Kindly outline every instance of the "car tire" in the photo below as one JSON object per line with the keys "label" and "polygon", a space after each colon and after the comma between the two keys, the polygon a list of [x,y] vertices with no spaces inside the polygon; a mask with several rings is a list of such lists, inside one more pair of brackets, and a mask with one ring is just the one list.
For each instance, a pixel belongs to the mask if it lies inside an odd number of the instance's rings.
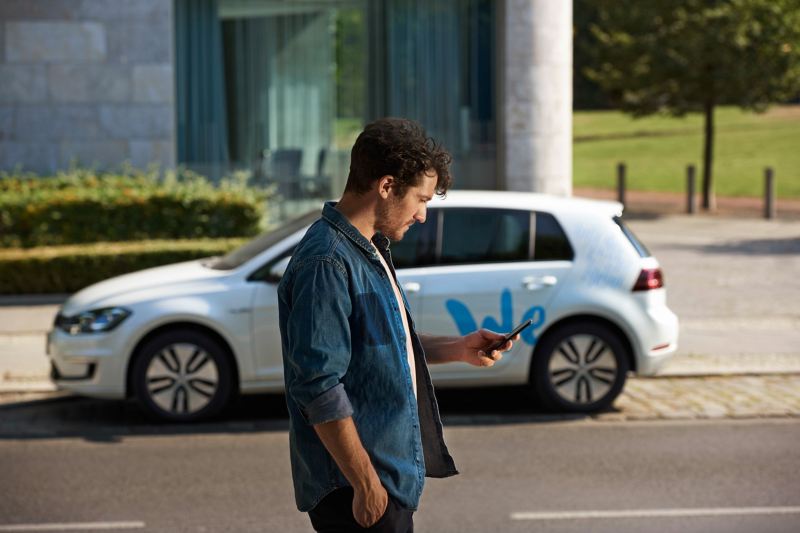
{"label": "car tire", "polygon": [[234,389],[231,363],[226,350],[215,339],[204,333],[189,329],[179,329],[163,333],[150,340],[139,350],[132,369],[132,383],[136,399],[150,418],[161,421],[182,422],[193,422],[210,418],[220,413],[230,401]]}
{"label": "car tire", "polygon": [[540,401],[548,408],[560,411],[575,412],[593,412],[608,408],[623,389],[629,367],[628,353],[619,335],[608,327],[594,322],[565,324],[545,336],[535,351],[531,371],[531,382]]}

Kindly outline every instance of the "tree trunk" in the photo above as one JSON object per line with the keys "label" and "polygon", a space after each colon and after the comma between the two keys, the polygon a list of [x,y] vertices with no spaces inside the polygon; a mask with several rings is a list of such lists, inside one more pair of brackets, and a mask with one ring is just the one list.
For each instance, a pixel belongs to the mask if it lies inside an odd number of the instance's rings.
{"label": "tree trunk", "polygon": [[712,98],[705,102],[704,109],[704,123],[705,131],[704,140],[702,188],[703,192],[702,206],[706,210],[712,211],[716,210],[716,203],[713,188],[712,179],[713,157],[714,127],[714,102]]}

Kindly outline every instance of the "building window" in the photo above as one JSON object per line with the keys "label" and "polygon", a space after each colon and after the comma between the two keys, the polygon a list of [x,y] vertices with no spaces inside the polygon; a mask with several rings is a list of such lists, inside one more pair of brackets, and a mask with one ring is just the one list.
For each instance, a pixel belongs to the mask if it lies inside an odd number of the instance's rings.
{"label": "building window", "polygon": [[495,183],[495,2],[484,0],[175,0],[178,137],[178,162],[215,179],[234,170],[248,170],[254,183],[274,186],[291,207],[285,214],[292,217],[300,209],[340,195],[345,186],[352,144],[365,123],[382,116],[401,116],[419,120],[431,136],[443,143],[454,155],[455,188],[493,188]]}

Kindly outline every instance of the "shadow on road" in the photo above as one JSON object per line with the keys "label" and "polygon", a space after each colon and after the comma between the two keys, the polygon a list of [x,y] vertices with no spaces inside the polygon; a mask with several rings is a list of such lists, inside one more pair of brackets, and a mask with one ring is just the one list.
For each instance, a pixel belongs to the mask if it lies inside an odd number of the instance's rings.
{"label": "shadow on road", "polygon": [[663,250],[683,250],[708,254],[735,254],[751,256],[762,255],[800,255],[800,238],[777,238],[775,239],[759,239],[732,241],[723,243],[705,244],[662,243],[659,248]]}
{"label": "shadow on road", "polygon": [[719,244],[707,245],[701,248],[703,252],[710,253],[740,254],[751,255],[781,255],[785,254],[789,255],[800,254],[800,237],[796,238],[764,239],[744,240],[733,242]]}
{"label": "shadow on road", "polygon": [[[134,401],[99,400],[69,395],[52,398],[0,405],[0,440],[43,439],[73,437],[95,442],[118,442],[122,437],[154,435],[275,432],[286,432],[289,426],[284,396],[280,394],[244,395],[216,420],[192,424],[160,423],[149,420]],[[588,415],[549,413],[536,405],[528,391],[522,388],[505,387],[481,389],[440,389],[437,394],[444,425],[451,426],[538,423],[585,419]]]}

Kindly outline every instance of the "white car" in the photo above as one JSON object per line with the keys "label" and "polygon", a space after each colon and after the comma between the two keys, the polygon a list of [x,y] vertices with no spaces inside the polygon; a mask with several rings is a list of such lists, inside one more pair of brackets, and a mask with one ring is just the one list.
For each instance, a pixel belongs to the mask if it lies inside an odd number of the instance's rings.
{"label": "white car", "polygon": [[[584,412],[606,408],[619,395],[629,372],[652,376],[677,348],[678,319],[667,306],[660,264],[622,223],[620,203],[524,193],[480,191],[451,191],[445,199],[436,198],[429,203],[426,223],[413,225],[402,241],[391,245],[393,259],[419,331],[443,335],[462,335],[481,327],[504,333],[529,317],[533,322],[510,351],[490,369],[459,363],[430,366],[436,386],[529,385],[546,405],[562,410]],[[216,414],[237,394],[284,390],[276,286],[297,243],[319,214],[315,211],[257,238],[226,255],[153,268],[103,281],[77,292],[64,303],[48,336],[48,354],[52,361],[52,378],[59,387],[84,395],[108,398],[136,397],[149,413],[159,418],[182,421],[196,420]]]}

